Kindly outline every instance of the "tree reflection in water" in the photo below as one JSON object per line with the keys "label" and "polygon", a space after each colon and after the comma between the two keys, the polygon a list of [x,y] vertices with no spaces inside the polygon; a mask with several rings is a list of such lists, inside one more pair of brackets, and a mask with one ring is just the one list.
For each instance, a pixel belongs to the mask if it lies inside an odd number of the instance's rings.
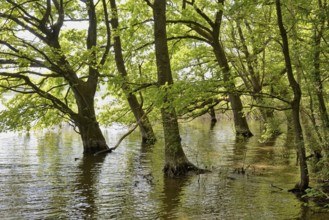
{"label": "tree reflection in water", "polygon": [[80,216],[80,217],[93,219],[98,212],[98,208],[95,201],[97,198],[97,184],[99,180],[99,177],[101,169],[99,168],[103,163],[105,159],[105,155],[101,155],[95,156],[86,155],[80,159],[78,167],[80,171],[78,176],[76,178],[75,191],[74,189],[75,194],[74,195],[76,199],[74,208],[73,212],[82,212],[80,213],[73,213],[76,217]]}
{"label": "tree reflection in water", "polygon": [[[257,141],[257,135],[247,141],[236,141],[230,122],[221,121],[211,130],[208,122],[197,121],[181,125],[182,139],[188,157],[198,166],[210,168],[213,172],[196,176],[194,175],[175,179],[165,178],[162,172],[164,151],[161,135],[155,145],[141,145],[139,133],[130,135],[116,151],[106,156],[74,158],[82,155],[79,137],[72,131],[31,133],[30,135],[0,134],[0,211],[4,219],[154,219],[297,219],[328,219],[328,213],[315,213],[294,195],[286,191],[294,184],[298,176],[295,164],[295,152],[290,136],[280,135],[273,143],[261,144]],[[245,174],[234,172],[234,168],[250,165]],[[117,130],[108,130],[107,138],[120,137]],[[272,184],[285,190],[273,190]],[[314,205],[309,201],[309,206]]]}

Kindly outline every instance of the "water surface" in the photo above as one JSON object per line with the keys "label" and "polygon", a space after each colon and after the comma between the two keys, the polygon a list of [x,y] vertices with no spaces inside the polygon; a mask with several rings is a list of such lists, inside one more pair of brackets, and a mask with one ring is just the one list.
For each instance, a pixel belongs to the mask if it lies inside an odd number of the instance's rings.
{"label": "water surface", "polygon": [[[283,135],[270,144],[259,144],[257,134],[257,124],[253,128],[256,136],[248,140],[235,138],[231,121],[222,121],[212,128],[206,119],[182,124],[181,131],[184,149],[190,161],[202,168],[211,169],[211,173],[175,179],[164,178],[162,172],[164,151],[161,130],[157,131],[160,140],[153,146],[142,146],[137,132],[122,142],[116,151],[105,156],[83,157],[80,137],[68,128],[36,132],[29,134],[5,133],[0,134],[0,215],[4,219],[324,219],[329,218],[329,213],[315,213],[311,207],[315,204],[297,199],[295,195],[287,192],[298,180],[298,167],[296,167],[295,151],[292,145],[292,138]],[[114,145],[124,132],[122,128],[115,127],[104,130],[109,144]]]}

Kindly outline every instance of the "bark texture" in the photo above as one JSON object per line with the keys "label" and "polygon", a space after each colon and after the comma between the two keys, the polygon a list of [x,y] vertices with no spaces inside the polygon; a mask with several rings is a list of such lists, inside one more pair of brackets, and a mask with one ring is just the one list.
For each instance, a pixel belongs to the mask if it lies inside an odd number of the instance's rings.
{"label": "bark texture", "polygon": [[[165,95],[163,102],[166,103],[161,110],[162,121],[163,125],[165,144],[165,164],[164,171],[165,175],[172,177],[185,174],[191,170],[198,170],[195,166],[189,162],[184,152],[181,143],[181,139],[177,119],[176,113],[174,107],[170,105],[171,103],[170,97]],[[169,90],[172,83],[173,85],[173,80],[171,71],[170,60],[168,50],[166,30],[166,0],[155,0],[153,5],[154,25],[155,46],[156,52],[156,58],[158,82],[159,86],[169,85]]]}
{"label": "bark texture", "polygon": [[85,154],[93,154],[99,151],[108,149],[106,142],[96,118],[95,114],[94,101],[94,95],[95,97],[97,83],[96,82],[83,83],[85,82],[80,82],[79,85],[73,87],[72,91],[73,90],[78,108],[78,114],[74,118],[75,123],[79,129],[83,144]]}
{"label": "bark texture", "polygon": [[306,190],[309,186],[309,182],[308,169],[306,161],[305,148],[303,133],[300,121],[300,107],[301,95],[302,95],[300,87],[294,76],[290,57],[289,48],[288,37],[284,26],[282,17],[281,4],[280,0],[276,0],[276,8],[278,24],[282,41],[282,48],[286,67],[287,71],[287,75],[290,86],[293,91],[294,96],[291,102],[293,127],[294,126],[295,139],[299,161],[300,173],[300,181],[297,185],[297,188],[302,191]]}

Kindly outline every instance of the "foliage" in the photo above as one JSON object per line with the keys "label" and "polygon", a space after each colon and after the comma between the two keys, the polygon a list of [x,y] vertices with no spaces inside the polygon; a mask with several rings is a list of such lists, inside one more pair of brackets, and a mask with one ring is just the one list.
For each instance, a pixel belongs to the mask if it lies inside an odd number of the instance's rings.
{"label": "foliage", "polygon": [[57,125],[62,121],[62,117],[56,112],[50,102],[45,101],[34,95],[24,96],[23,99],[21,94],[18,94],[13,98],[6,102],[6,110],[0,111],[0,124],[1,132],[10,131],[17,131],[26,130],[28,131],[32,129],[45,128]]}

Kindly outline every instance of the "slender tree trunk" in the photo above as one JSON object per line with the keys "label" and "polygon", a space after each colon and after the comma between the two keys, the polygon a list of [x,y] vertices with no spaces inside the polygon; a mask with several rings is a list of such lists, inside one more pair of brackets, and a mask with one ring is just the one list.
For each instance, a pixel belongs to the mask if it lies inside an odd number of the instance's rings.
{"label": "slender tree trunk", "polygon": [[[171,98],[166,94],[164,98],[163,102],[167,104],[161,109],[161,113],[164,132],[165,146],[165,164],[164,171],[165,175],[172,177],[179,175],[183,175],[191,170],[198,170],[195,166],[189,162],[183,150],[181,143],[181,139],[175,110],[173,106],[171,106]],[[155,0],[153,5],[154,25],[155,48],[158,80],[159,87],[168,84],[169,86],[173,84],[173,80],[171,71],[169,54],[168,49],[166,31],[166,0]]]}
{"label": "slender tree trunk", "polygon": [[[316,94],[318,99],[320,115],[323,124],[326,130],[328,130],[329,128],[329,119],[327,111],[323,93],[323,87],[321,74],[320,67],[320,53],[321,47],[320,49],[322,34],[323,36],[324,23],[324,19],[322,19],[321,22],[320,27],[315,26],[314,31],[314,47],[313,66],[314,70],[313,71],[313,79],[315,83],[316,89]],[[319,4],[319,8],[321,9],[323,5]]]}
{"label": "slender tree trunk", "polygon": [[135,95],[130,93],[130,94],[127,95],[127,99],[130,107],[134,115],[136,120],[138,123],[142,137],[142,142],[145,143],[153,143],[156,141],[156,137],[151,124],[141,105],[139,103],[136,96]]}
{"label": "slender tree trunk", "polygon": [[211,122],[213,125],[217,122],[216,113],[214,107],[210,107],[209,112],[209,113],[211,117]]}
{"label": "slender tree trunk", "polygon": [[285,65],[287,70],[287,74],[290,86],[292,88],[294,95],[293,99],[291,103],[292,111],[292,117],[294,128],[295,136],[295,140],[297,148],[300,170],[300,181],[297,186],[298,189],[303,191],[308,188],[309,184],[308,168],[306,161],[305,148],[304,139],[301,125],[300,120],[300,111],[301,91],[300,87],[298,83],[295,79],[292,68],[289,50],[288,38],[282,19],[281,5],[280,0],[276,0],[276,7],[278,24],[282,40],[283,48],[282,48],[285,61]]}
{"label": "slender tree trunk", "polygon": [[[241,136],[249,137],[254,136],[250,130],[246,119],[243,113],[243,106],[240,97],[240,95],[236,93],[235,85],[232,78],[228,62],[223,48],[220,42],[219,36],[220,34],[220,29],[222,18],[223,12],[222,8],[217,10],[214,21],[212,21],[212,26],[211,30],[207,31],[197,25],[193,25],[189,24],[187,26],[195,31],[200,35],[205,38],[209,41],[215,55],[218,63],[223,72],[223,76],[226,87],[228,91],[229,101],[231,105],[233,113],[235,129],[238,136],[243,135]],[[200,15],[208,24],[211,19],[204,13],[195,5],[195,1],[183,1],[183,9],[185,9],[187,4],[192,5],[195,9],[196,13]],[[218,0],[216,3],[224,5],[224,0]]]}
{"label": "slender tree trunk", "polygon": [[[130,92],[130,88],[127,82],[127,72],[122,52],[121,39],[119,35],[114,35],[114,48],[116,65],[119,72],[123,78],[123,82],[121,88],[125,92],[127,97],[128,103],[132,111],[139,126],[142,137],[142,142],[155,143],[156,139],[152,126],[142,107],[138,101],[136,95]],[[113,15],[110,22],[114,30],[118,31],[119,24],[117,8],[116,4],[116,0],[110,0],[111,8]]]}
{"label": "slender tree trunk", "polygon": [[218,41],[213,42],[213,49],[216,56],[217,61],[223,72],[223,77],[226,84],[226,89],[228,90],[229,98],[230,103],[232,108],[234,119],[234,123],[237,136],[241,135],[245,137],[249,137],[253,136],[252,132],[250,130],[245,116],[243,112],[243,106],[240,97],[240,95],[235,92],[235,87],[234,83],[231,78],[230,70],[228,62],[226,58],[226,56],[222,47]]}

